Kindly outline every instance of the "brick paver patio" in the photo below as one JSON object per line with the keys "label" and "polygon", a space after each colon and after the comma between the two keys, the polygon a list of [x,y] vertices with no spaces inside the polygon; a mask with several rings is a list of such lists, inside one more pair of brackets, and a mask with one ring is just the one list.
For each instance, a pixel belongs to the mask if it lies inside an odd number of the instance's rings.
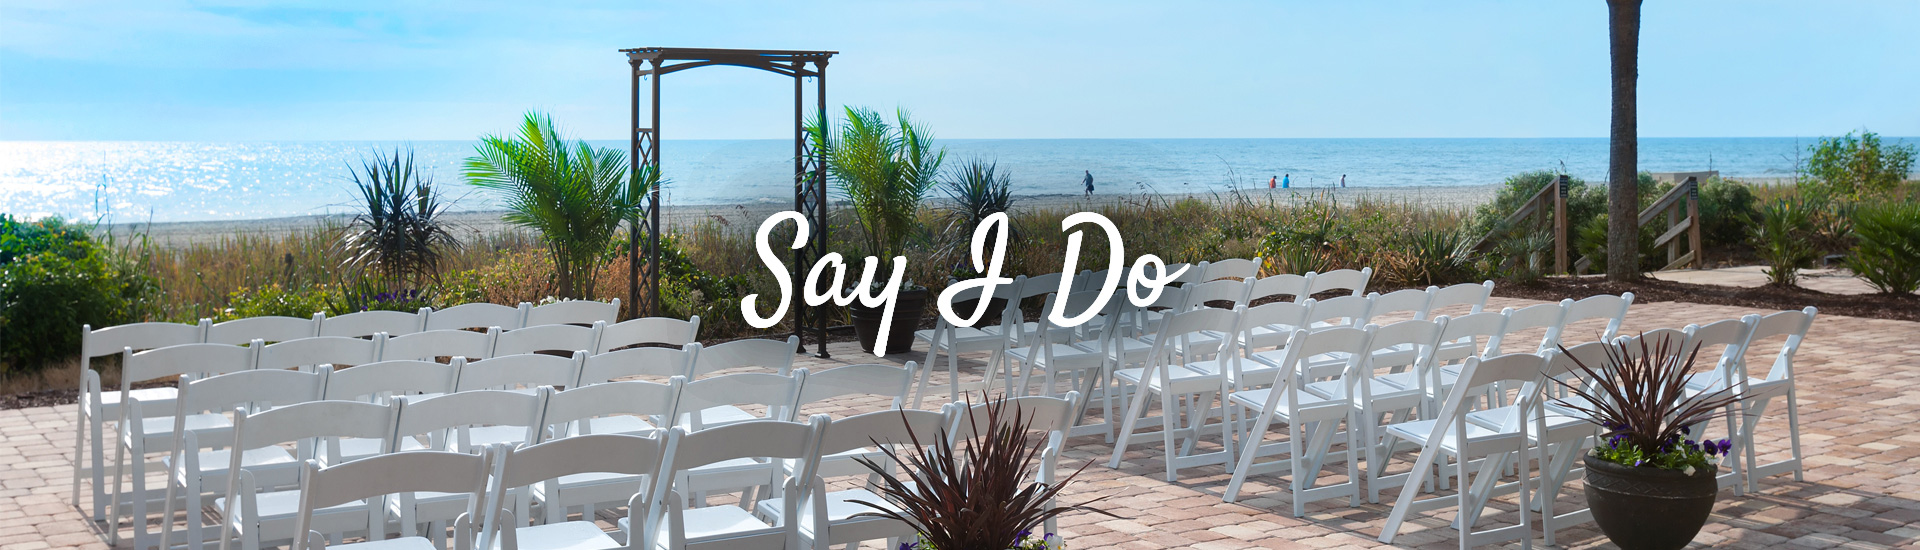
{"label": "brick paver patio", "polygon": [[[1914,547],[1920,538],[1920,434],[1910,427],[1920,424],[1920,323],[1821,316],[1797,357],[1804,442],[1808,467],[1804,483],[1785,475],[1763,479],[1761,492],[1740,497],[1723,490],[1713,517],[1695,546],[1746,548]],[[1073,468],[1096,459],[1064,497],[1066,503],[1109,495],[1101,505],[1126,520],[1081,513],[1068,516],[1061,521],[1070,547],[1143,549],[1338,548],[1374,547],[1391,504],[1371,504],[1349,509],[1343,500],[1314,503],[1302,519],[1291,516],[1285,481],[1270,475],[1250,478],[1239,504],[1220,500],[1229,476],[1220,465],[1184,470],[1181,482],[1163,482],[1159,444],[1134,445],[1120,471],[1104,466],[1111,448],[1096,435],[1072,439],[1062,467]],[[69,504],[72,406],[0,411],[0,549],[25,550],[48,548],[106,548],[96,527]],[[1676,303],[1635,304],[1627,322],[1627,332],[1735,317],[1760,311],[1731,307]],[[1456,548],[1455,532],[1445,526],[1453,511],[1442,510],[1411,521],[1394,546]],[[1568,548],[1610,547],[1590,524],[1561,531],[1560,542]],[[801,364],[816,370],[834,365],[875,360],[850,344],[837,344],[831,361],[809,358]],[[1761,443],[1763,455],[1782,457],[1785,431],[1769,431]],[[837,413],[872,410],[885,404],[871,401],[838,404]],[[1488,521],[1513,521],[1513,504],[1502,501]],[[1783,405],[1773,405],[1763,426],[1784,426]],[[1489,309],[1534,303],[1515,299],[1494,299]],[[1563,511],[1581,501],[1577,487],[1561,500]],[[888,363],[924,358],[924,346],[919,353],[895,355]],[[1593,333],[1591,328],[1575,327],[1568,337]],[[1755,361],[1770,360],[1771,349],[1755,353]],[[1398,488],[1387,490],[1382,499],[1389,502]]]}

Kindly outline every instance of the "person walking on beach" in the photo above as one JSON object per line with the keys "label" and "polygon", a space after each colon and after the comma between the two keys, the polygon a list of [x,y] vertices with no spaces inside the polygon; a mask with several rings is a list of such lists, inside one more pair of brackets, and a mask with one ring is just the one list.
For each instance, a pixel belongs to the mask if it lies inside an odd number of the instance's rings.
{"label": "person walking on beach", "polygon": [[1290,174],[1284,174],[1281,183],[1281,188],[1284,189],[1290,188]]}
{"label": "person walking on beach", "polygon": [[1085,196],[1091,197],[1094,191],[1094,180],[1089,171],[1087,171],[1084,178],[1085,192]]}
{"label": "person walking on beach", "polygon": [[1276,188],[1278,178],[1277,177],[1270,177],[1269,185],[1270,189]]}
{"label": "person walking on beach", "polygon": [[1343,174],[1340,181],[1340,187],[1345,189],[1346,185],[1346,176],[1347,175]]}

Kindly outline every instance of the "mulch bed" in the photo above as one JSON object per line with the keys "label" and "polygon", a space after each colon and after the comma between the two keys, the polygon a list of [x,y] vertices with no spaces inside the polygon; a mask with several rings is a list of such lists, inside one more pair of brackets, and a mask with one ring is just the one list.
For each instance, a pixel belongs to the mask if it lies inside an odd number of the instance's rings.
{"label": "mulch bed", "polygon": [[1635,293],[1635,304],[1668,301],[1779,310],[1800,309],[1810,305],[1818,308],[1820,314],[1909,321],[1920,321],[1920,295],[1867,294],[1861,295],[1832,294],[1795,287],[1767,286],[1748,288],[1693,284],[1644,278],[1628,283],[1612,283],[1596,277],[1564,278],[1555,277],[1524,285],[1507,283],[1495,285],[1494,295],[1552,301],[1568,298],[1579,299],[1599,294]]}

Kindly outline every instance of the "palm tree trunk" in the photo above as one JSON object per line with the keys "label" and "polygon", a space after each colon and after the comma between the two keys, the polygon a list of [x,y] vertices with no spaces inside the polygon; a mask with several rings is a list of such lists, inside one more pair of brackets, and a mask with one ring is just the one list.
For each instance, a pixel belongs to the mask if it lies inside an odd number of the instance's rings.
{"label": "palm tree trunk", "polygon": [[1612,87],[1609,157],[1609,209],[1607,265],[1607,280],[1619,282],[1629,281],[1639,277],[1638,239],[1637,108],[1637,61],[1641,0],[1608,0]]}

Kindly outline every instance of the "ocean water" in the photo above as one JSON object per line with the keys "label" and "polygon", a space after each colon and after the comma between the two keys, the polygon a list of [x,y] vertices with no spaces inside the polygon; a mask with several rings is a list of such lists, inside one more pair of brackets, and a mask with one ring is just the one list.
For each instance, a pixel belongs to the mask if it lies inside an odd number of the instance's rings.
{"label": "ocean water", "polygon": [[[410,146],[417,161],[459,210],[496,210],[492,199],[460,181],[461,162],[473,153],[473,141],[305,142],[0,142],[0,212],[30,218],[56,215],[74,219],[120,222],[252,219],[353,212],[349,172],[362,159]],[[1558,139],[1126,139],[942,140],[950,164],[969,158],[989,158],[1011,174],[1016,195],[1080,194],[1084,170],[1093,173],[1097,193],[1188,193],[1265,186],[1269,177],[1287,174],[1297,187],[1334,186],[1344,173],[1348,186],[1440,186],[1493,184],[1514,173],[1530,170],[1562,170],[1587,180],[1604,180],[1607,141],[1598,137]],[[792,142],[784,140],[669,140],[661,148],[668,204],[791,203]],[[1812,138],[1646,138],[1640,141],[1640,168],[1652,171],[1718,170],[1731,177],[1788,177]],[[595,145],[625,149],[624,141],[594,141]]]}

